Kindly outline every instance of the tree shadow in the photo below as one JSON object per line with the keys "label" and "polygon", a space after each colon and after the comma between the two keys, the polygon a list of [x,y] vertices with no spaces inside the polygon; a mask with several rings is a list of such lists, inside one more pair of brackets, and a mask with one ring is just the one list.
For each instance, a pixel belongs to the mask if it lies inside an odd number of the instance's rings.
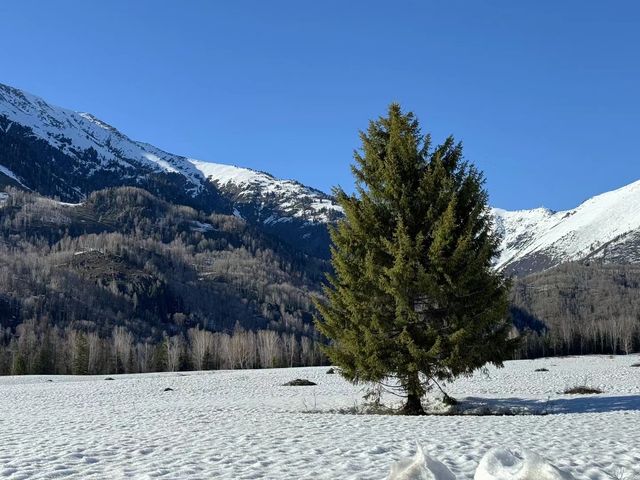
{"label": "tree shadow", "polygon": [[543,321],[523,308],[518,306],[512,305],[509,309],[514,326],[521,332],[528,329],[539,334],[544,333],[548,330],[548,328],[544,321]]}
{"label": "tree shadow", "polygon": [[540,399],[500,398],[467,397],[460,401],[460,409],[462,413],[484,412],[488,414],[505,415],[512,414],[558,414],[581,413],[601,413],[623,411],[640,411],[640,395],[609,396],[595,395],[570,395],[565,398]]}

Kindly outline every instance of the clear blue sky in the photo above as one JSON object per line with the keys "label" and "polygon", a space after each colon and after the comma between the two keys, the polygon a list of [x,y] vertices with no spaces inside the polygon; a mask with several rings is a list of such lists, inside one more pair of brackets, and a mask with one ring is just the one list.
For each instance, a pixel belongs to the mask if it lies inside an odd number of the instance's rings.
{"label": "clear blue sky", "polygon": [[573,207],[588,197],[640,179],[640,1],[543,0],[391,1],[302,0],[282,1],[42,1],[22,0],[0,3],[0,81],[35,93],[58,105],[93,113],[132,137],[195,158],[256,168],[327,190],[337,183],[349,190],[352,184],[349,168],[353,149],[358,146],[357,132],[395,100],[416,113],[437,140],[451,133],[464,142],[467,157],[485,171],[492,204],[511,209],[544,206],[558,210]]}

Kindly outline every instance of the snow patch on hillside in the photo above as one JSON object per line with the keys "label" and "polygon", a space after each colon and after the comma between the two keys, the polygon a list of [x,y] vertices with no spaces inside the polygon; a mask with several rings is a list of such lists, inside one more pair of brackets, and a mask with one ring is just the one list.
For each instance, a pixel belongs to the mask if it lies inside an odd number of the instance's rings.
{"label": "snow patch on hillside", "polygon": [[297,181],[278,179],[267,173],[235,166],[207,162],[191,159],[192,164],[208,179],[222,188],[233,189],[237,190],[236,194],[239,199],[253,199],[257,196],[266,199],[278,198],[278,209],[283,216],[269,215],[262,223],[269,224],[290,221],[290,217],[306,218],[312,223],[329,222],[332,213],[342,214],[343,210],[332,198],[320,191],[303,185]]}
{"label": "snow patch on hillside", "polygon": [[6,167],[2,165],[0,165],[0,174],[3,174],[12,179],[24,187],[27,188],[23,183],[19,177],[9,169]]}
{"label": "snow patch on hillside", "polygon": [[198,232],[202,233],[206,233],[211,232],[217,230],[212,225],[208,223],[204,223],[197,221],[193,221],[191,222],[192,226],[191,229]]}

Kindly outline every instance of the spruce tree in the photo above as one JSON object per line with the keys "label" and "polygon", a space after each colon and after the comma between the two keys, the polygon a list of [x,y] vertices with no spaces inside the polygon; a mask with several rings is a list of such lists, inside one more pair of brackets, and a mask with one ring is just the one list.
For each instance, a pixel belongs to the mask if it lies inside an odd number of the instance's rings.
{"label": "spruce tree", "polygon": [[88,375],[89,351],[89,347],[86,335],[82,332],[78,332],[75,338],[75,347],[76,353],[73,361],[72,372],[75,375]]}
{"label": "spruce tree", "polygon": [[422,136],[417,118],[411,113],[403,113],[399,105],[391,104],[387,116],[370,122],[367,132],[361,132],[362,149],[354,154],[355,194],[348,194],[338,187],[334,192],[346,215],[331,231],[333,274],[329,275],[324,298],[317,303],[320,315],[316,320],[319,331],[331,340],[326,352],[332,362],[340,367],[343,375],[352,382],[381,382],[394,377],[407,398],[403,414],[424,414],[420,399],[434,383],[470,373],[489,363],[499,366],[515,347],[515,341],[508,338],[511,326],[508,317],[508,282],[491,267],[497,253],[498,239],[492,229],[483,174],[463,158],[462,145],[449,136],[443,144],[432,147],[430,135]]}

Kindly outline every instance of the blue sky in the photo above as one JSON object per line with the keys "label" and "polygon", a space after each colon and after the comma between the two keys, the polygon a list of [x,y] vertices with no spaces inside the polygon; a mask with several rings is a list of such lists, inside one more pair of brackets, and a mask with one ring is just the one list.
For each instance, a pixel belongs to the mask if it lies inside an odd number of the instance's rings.
{"label": "blue sky", "polygon": [[590,196],[640,179],[640,2],[471,0],[323,1],[111,1],[106,2],[21,0],[0,3],[0,82],[25,89],[61,106],[94,113],[132,137],[193,158],[252,167],[327,190],[338,184],[349,190],[353,184],[349,169],[359,130],[394,101],[415,112],[437,141],[452,133],[465,144],[466,156],[485,172],[492,205],[513,209],[545,206],[554,209],[571,208]]}

